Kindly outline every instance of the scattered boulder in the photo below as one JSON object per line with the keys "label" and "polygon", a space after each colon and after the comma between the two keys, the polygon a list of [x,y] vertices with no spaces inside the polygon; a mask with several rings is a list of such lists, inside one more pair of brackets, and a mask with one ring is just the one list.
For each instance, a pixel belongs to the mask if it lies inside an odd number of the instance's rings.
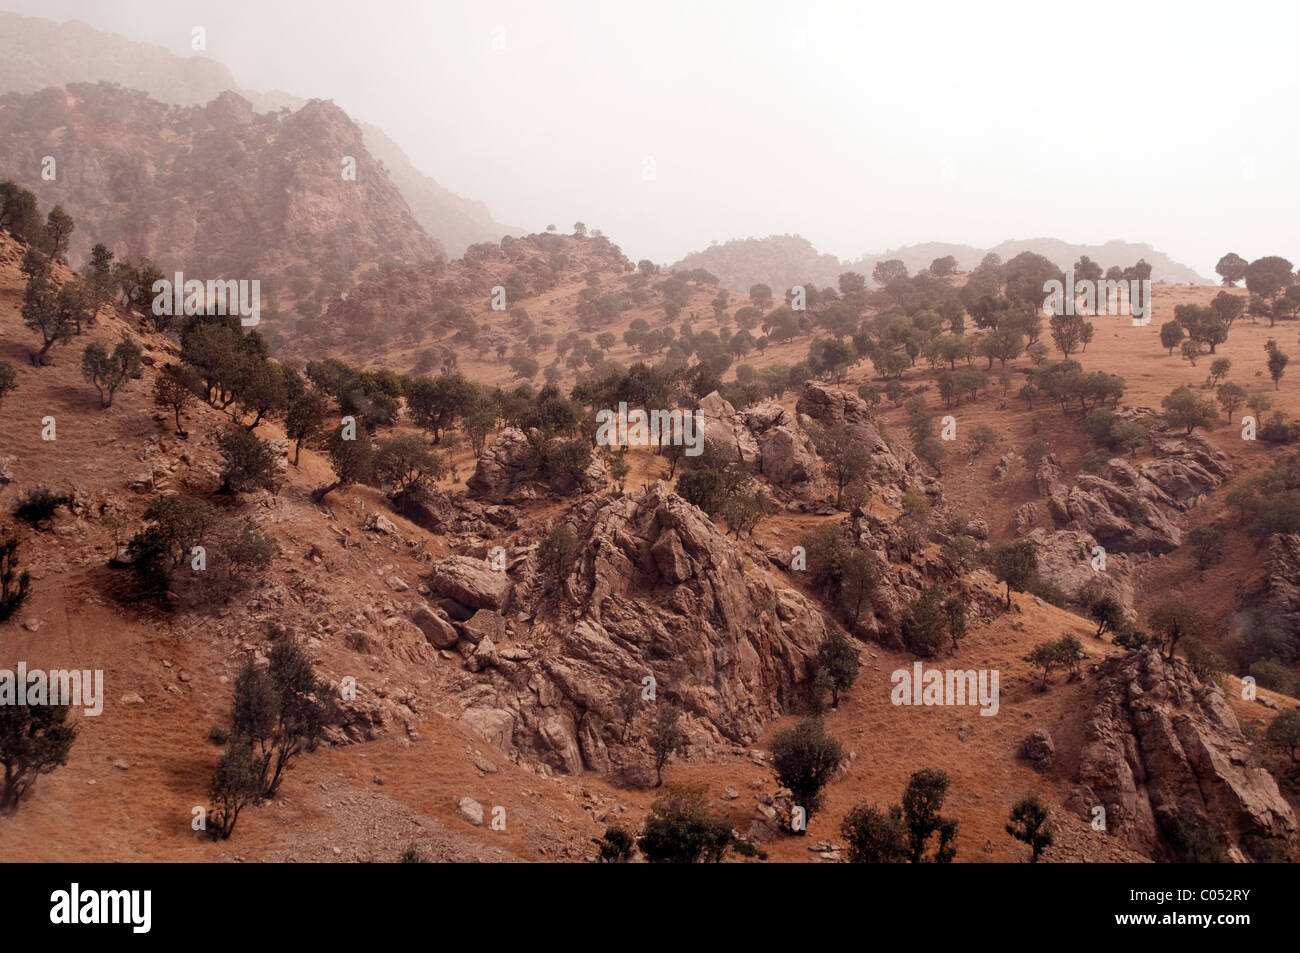
{"label": "scattered boulder", "polygon": [[1037,771],[1044,772],[1050,770],[1054,761],[1055,747],[1050,732],[1045,728],[1039,728],[1034,731],[1022,742],[1021,755],[1031,762]]}
{"label": "scattered boulder", "polygon": [[429,643],[437,648],[442,649],[453,647],[460,636],[452,624],[443,614],[422,606],[416,609],[411,616],[411,620],[421,631]]}
{"label": "scattered boulder", "polygon": [[467,606],[479,609],[502,610],[508,605],[513,589],[512,581],[505,572],[493,570],[486,561],[462,556],[450,556],[437,563],[430,574],[429,584],[434,591]]}
{"label": "scattered boulder", "polygon": [[484,821],[484,808],[480,803],[469,797],[462,797],[457,803],[457,815],[474,826],[482,826]]}

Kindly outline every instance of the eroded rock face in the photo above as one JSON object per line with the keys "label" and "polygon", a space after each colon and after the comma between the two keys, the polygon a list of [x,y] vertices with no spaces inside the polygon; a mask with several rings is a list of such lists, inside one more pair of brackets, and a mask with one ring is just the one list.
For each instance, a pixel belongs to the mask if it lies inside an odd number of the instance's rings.
{"label": "eroded rock face", "polygon": [[1265,563],[1267,575],[1268,603],[1293,621],[1300,632],[1300,534],[1275,534],[1269,539]]}
{"label": "eroded rock face", "polygon": [[[502,655],[466,697],[466,721],[499,736],[509,727],[507,750],[566,773],[585,769],[611,774],[630,783],[654,782],[644,739],[659,704],[677,704],[684,712],[683,724],[692,745],[752,744],[768,721],[784,712],[809,676],[809,662],[828,633],[821,610],[795,591],[777,589],[745,549],[722,535],[702,513],[657,482],[634,495],[618,499],[584,498],[569,515],[581,545],[558,590],[544,596],[538,583],[525,584],[516,599],[536,614],[519,663]],[[648,675],[654,678],[656,701],[638,701],[629,727],[618,702],[632,688],[639,696]]]}
{"label": "eroded rock face", "polygon": [[1118,553],[1107,553],[1103,571],[1093,568],[1098,541],[1088,533],[1077,530],[1058,530],[1049,532],[1040,528],[1030,532],[1026,538],[1035,544],[1040,574],[1060,587],[1073,599],[1086,589],[1095,599],[1107,594],[1116,599],[1127,609],[1131,609],[1134,595],[1131,577],[1133,568],[1130,558]]}
{"label": "eroded rock face", "polygon": [[551,488],[563,493],[596,491],[608,483],[607,471],[599,456],[593,455],[584,472],[574,480],[561,476],[552,480],[544,471],[526,435],[517,428],[505,428],[491,444],[485,447],[477,462],[475,472],[465,484],[474,495],[494,503],[509,503],[540,498]]}
{"label": "eroded rock face", "polygon": [[1071,802],[1087,816],[1094,805],[1105,807],[1107,830],[1155,859],[1178,859],[1169,843],[1183,831],[1198,827],[1214,838],[1229,857],[1238,854],[1255,860],[1280,859],[1295,849],[1297,827],[1293,810],[1282,797],[1273,776],[1253,762],[1250,749],[1220,688],[1200,683],[1184,660],[1167,661],[1152,649],[1102,662],[1096,700],[1079,759],[1078,788]]}
{"label": "eroded rock face", "polygon": [[700,400],[696,414],[696,426],[703,433],[706,442],[748,463],[757,463],[759,459],[759,447],[747,424],[745,416],[737,412],[731,404],[714,391]]}
{"label": "eroded rock face", "polygon": [[841,421],[855,431],[872,455],[872,472],[867,475],[873,486],[873,494],[893,506],[900,505],[903,493],[910,489],[918,489],[934,500],[941,497],[942,491],[939,482],[928,474],[919,460],[908,449],[892,446],[884,439],[867,404],[855,395],[835,390],[819,382],[807,384],[796,405],[797,414],[827,425]]}
{"label": "eroded rock face", "polygon": [[1050,456],[1041,463],[1035,476],[1039,492],[1048,497],[1048,511],[1057,527],[1085,531],[1111,552],[1166,554],[1182,543],[1178,515],[1196,505],[1202,496],[1220,486],[1232,472],[1225,455],[1197,436],[1173,436],[1156,433],[1151,436],[1158,458],[1137,467],[1124,458],[1112,458],[1101,475],[1080,474],[1070,487],[1061,482],[1059,464]]}

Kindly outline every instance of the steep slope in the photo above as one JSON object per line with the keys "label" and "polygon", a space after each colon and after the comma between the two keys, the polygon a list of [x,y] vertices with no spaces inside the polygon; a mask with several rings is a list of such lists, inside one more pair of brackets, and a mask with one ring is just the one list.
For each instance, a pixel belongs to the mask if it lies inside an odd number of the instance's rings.
{"label": "steep slope", "polygon": [[[308,101],[284,92],[261,93],[242,89],[228,68],[206,56],[178,57],[162,47],[137,42],[115,34],[98,31],[78,21],[61,22],[0,12],[0,92],[32,93],[52,86],[62,87],[68,84],[108,82],[143,91],[158,101],[183,106],[204,106],[224,92],[235,92],[251,103],[254,112],[299,111]],[[496,223],[484,203],[457,196],[417,169],[403,151],[377,126],[360,123],[367,152],[383,163],[419,225],[453,257],[459,256],[470,243],[499,240],[503,234],[519,234],[521,230]]]}
{"label": "steep slope", "polygon": [[[359,267],[385,259],[416,261],[437,258],[442,250],[424,234],[378,163],[366,151],[358,126],[330,102],[314,101],[293,113],[256,116],[248,101],[228,91],[201,108],[168,106],[143,94],[107,84],[74,84],[66,89],[0,96],[0,171],[36,193],[47,207],[59,202],[78,224],[71,243],[71,261],[83,262],[95,240],[105,242],[118,256],[149,256],[168,274],[179,269],[202,279],[218,277],[262,280],[264,295],[278,290],[273,279],[290,275],[308,282],[297,296],[346,280]],[[49,155],[56,161],[56,179],[43,181],[41,157]],[[342,178],[344,156],[356,158],[356,181]]]}

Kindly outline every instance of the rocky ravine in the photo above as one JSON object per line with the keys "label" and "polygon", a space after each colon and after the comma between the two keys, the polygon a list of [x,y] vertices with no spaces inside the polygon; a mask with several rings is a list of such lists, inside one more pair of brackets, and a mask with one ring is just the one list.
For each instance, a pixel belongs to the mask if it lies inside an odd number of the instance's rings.
{"label": "rocky ravine", "polygon": [[1165,660],[1153,649],[1100,663],[1096,706],[1085,732],[1072,806],[1091,820],[1094,806],[1105,807],[1107,831],[1155,859],[1175,859],[1168,842],[1179,833],[1198,826],[1214,833],[1227,855],[1234,860],[1279,860],[1295,848],[1297,827],[1293,811],[1281,795],[1272,774],[1257,765],[1221,688],[1200,682],[1183,659]]}

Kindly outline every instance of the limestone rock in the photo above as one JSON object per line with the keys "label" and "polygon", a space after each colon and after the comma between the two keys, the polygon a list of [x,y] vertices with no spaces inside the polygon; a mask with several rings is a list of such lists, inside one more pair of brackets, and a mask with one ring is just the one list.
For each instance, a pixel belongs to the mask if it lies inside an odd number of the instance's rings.
{"label": "limestone rock", "polygon": [[1080,754],[1077,780],[1081,783],[1071,802],[1085,813],[1092,804],[1106,807],[1108,830],[1156,859],[1177,859],[1170,841],[1197,829],[1216,840],[1225,852],[1262,860],[1284,855],[1296,845],[1296,817],[1270,774],[1256,763],[1230,706],[1218,686],[1201,683],[1183,659],[1167,660],[1151,649],[1101,662],[1096,700]]}

